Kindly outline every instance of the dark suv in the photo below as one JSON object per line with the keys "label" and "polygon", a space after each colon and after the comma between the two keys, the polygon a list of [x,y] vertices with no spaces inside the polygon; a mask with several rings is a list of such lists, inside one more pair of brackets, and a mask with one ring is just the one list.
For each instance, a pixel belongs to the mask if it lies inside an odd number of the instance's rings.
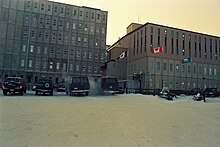
{"label": "dark suv", "polygon": [[3,83],[2,88],[4,96],[5,94],[6,96],[8,92],[11,93],[19,93],[19,95],[24,95],[22,94],[26,93],[26,85],[22,78],[20,77],[8,77]]}
{"label": "dark suv", "polygon": [[118,93],[119,93],[119,84],[117,78],[111,77],[104,77],[102,78],[101,79],[101,88],[102,92],[107,93],[113,94]]}
{"label": "dark suv", "polygon": [[209,97],[218,97],[219,96],[219,92],[217,88],[207,88],[203,90],[202,93],[204,96]]}
{"label": "dark suv", "polygon": [[50,79],[46,79],[42,78],[44,79],[39,79],[38,83],[35,85],[35,95],[44,94],[48,94],[52,96],[53,94],[53,84],[51,80]]}
{"label": "dark suv", "polygon": [[195,95],[199,93],[201,93],[202,90],[199,88],[195,88],[191,89],[191,90],[186,92],[187,95]]}
{"label": "dark suv", "polygon": [[67,89],[66,93],[70,95],[71,96],[75,94],[83,94],[87,96],[88,96],[90,90],[90,86],[89,81],[87,76],[76,76],[72,77],[71,81],[68,86]]}

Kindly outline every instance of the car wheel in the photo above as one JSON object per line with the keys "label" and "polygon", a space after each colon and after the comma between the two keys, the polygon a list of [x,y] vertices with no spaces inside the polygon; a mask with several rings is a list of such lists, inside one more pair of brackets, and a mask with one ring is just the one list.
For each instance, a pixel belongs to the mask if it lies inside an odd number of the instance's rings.
{"label": "car wheel", "polygon": [[20,91],[19,94],[20,95],[22,96],[23,95],[23,91]]}
{"label": "car wheel", "polygon": [[3,91],[3,94],[6,95],[7,95],[7,91]]}
{"label": "car wheel", "polygon": [[87,96],[90,94],[87,92],[84,94]]}
{"label": "car wheel", "polygon": [[53,96],[53,92],[50,92],[50,96]]}
{"label": "car wheel", "polygon": [[35,95],[37,96],[38,95],[38,91],[35,91]]}
{"label": "car wheel", "polygon": [[48,82],[46,82],[44,85],[45,88],[48,88],[52,85]]}

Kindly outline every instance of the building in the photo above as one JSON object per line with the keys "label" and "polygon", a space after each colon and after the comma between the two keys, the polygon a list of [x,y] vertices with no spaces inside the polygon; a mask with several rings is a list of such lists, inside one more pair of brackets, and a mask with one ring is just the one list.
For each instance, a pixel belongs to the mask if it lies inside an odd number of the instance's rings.
{"label": "building", "polygon": [[[201,88],[211,87],[220,88],[220,37],[204,34],[186,30],[151,23],[147,23],[143,25],[134,24],[132,23],[127,29],[128,33],[112,45],[108,50],[108,58],[107,73],[108,75],[117,77],[122,80],[127,80],[128,84],[128,88],[138,88],[140,84],[137,80],[132,79],[134,73],[140,74],[142,81],[141,86],[146,89],[160,89],[163,87],[167,86],[171,89],[178,90],[188,90],[196,87]],[[122,60],[113,60],[126,50],[128,50],[128,56]],[[153,54],[151,51],[159,47],[163,47],[163,52]],[[189,63],[180,62],[185,59],[190,59],[193,60]]]}
{"label": "building", "polygon": [[97,9],[81,6],[83,7],[44,0],[0,0],[0,31],[1,29],[0,38],[0,79],[10,76],[20,76],[26,79],[28,83],[36,83],[40,77],[44,76],[51,79],[56,83],[65,79],[67,76],[76,75],[101,76],[100,66],[105,62],[106,44],[106,36],[108,12]]}

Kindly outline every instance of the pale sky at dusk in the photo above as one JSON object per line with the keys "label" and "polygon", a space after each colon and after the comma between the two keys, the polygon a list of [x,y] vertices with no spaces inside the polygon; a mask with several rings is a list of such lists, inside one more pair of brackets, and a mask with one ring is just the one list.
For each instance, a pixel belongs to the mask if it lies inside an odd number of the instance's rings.
{"label": "pale sky at dusk", "polygon": [[107,44],[111,45],[118,40],[119,37],[123,37],[126,33],[126,28],[131,22],[144,24],[148,22],[154,23],[187,30],[218,36],[220,36],[220,0],[50,0],[53,1],[60,2],[80,6],[85,6],[89,7],[98,8],[105,11],[108,11],[108,21],[107,40]]}

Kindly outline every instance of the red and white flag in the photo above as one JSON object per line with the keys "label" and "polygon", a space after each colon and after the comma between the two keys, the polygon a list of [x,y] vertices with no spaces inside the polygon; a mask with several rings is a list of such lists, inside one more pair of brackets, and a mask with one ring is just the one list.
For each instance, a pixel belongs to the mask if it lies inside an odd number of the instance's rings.
{"label": "red and white flag", "polygon": [[156,48],[155,48],[151,50],[152,54],[160,53],[163,52],[163,47],[158,47]]}

